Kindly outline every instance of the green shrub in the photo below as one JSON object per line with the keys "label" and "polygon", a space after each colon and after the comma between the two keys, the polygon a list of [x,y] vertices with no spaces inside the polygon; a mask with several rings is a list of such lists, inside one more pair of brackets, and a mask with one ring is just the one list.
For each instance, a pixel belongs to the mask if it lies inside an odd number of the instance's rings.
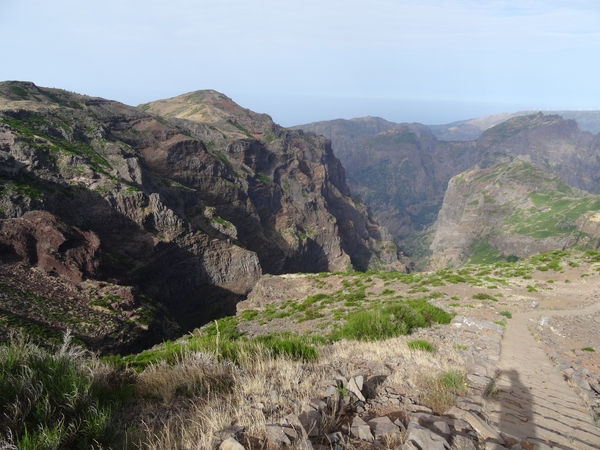
{"label": "green shrub", "polygon": [[272,334],[256,337],[255,341],[263,345],[272,352],[274,356],[286,355],[294,359],[307,361],[316,360],[318,357],[318,351],[315,345],[322,345],[326,343],[326,339],[314,336],[300,335],[289,333],[272,333]]}
{"label": "green shrub", "polygon": [[407,341],[407,345],[411,350],[415,350],[431,352],[435,352],[435,348],[431,343],[426,340],[422,339],[414,339],[416,340]]}
{"label": "green shrub", "polygon": [[20,449],[91,448],[98,444],[109,444],[114,437],[112,424],[115,410],[126,397],[125,379],[113,374],[110,383],[96,374],[85,358],[85,354],[80,348],[70,346],[70,336],[67,332],[62,348],[55,352],[42,349],[21,336],[15,337],[0,347],[0,414],[3,424],[0,434],[0,447],[9,443]]}
{"label": "green shrub", "polygon": [[474,295],[473,294],[472,298],[478,300],[486,300],[497,301],[497,299],[493,296],[489,294],[485,293],[478,293]]}
{"label": "green shrub", "polygon": [[[430,304],[423,298],[419,299],[408,300],[406,303],[423,317],[427,323],[429,325],[433,323],[444,324],[450,323],[454,315],[447,312],[440,308]],[[418,325],[422,327],[427,325]]]}
{"label": "green shrub", "polygon": [[455,394],[462,395],[466,394],[465,378],[464,374],[460,371],[456,370],[448,370],[439,375],[438,379],[441,385],[447,390]]}
{"label": "green shrub", "polygon": [[512,318],[512,316],[511,312],[507,311],[503,311],[499,312],[499,314],[507,318]]}
{"label": "green shrub", "polygon": [[410,324],[414,324],[418,320],[417,315],[411,308],[404,304],[399,304],[395,312],[385,311],[381,308],[365,311],[360,311],[349,313],[343,326],[332,333],[332,339],[337,340],[341,338],[368,341],[385,339],[401,335],[408,334],[412,328]]}
{"label": "green shrub", "polygon": [[585,347],[581,349],[584,351],[593,352],[595,352],[595,349],[591,347]]}

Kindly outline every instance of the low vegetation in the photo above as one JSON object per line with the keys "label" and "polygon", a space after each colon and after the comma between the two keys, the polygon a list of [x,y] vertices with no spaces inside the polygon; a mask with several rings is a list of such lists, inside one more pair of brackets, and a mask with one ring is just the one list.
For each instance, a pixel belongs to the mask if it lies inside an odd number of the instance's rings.
{"label": "low vegetation", "polygon": [[464,373],[458,370],[447,370],[440,373],[436,376],[431,376],[425,375],[419,383],[420,393],[420,399],[422,403],[432,409],[435,413],[440,414],[446,413],[448,409],[456,404],[456,397],[465,395],[467,392],[467,385]]}
{"label": "low vegetation", "polygon": [[[0,408],[9,425],[0,431],[0,448],[38,449],[63,448],[139,448],[164,449],[189,447],[212,448],[217,442],[217,431],[235,423],[245,428],[248,436],[264,437],[266,421],[277,415],[285,415],[323,394],[319,382],[335,378],[339,367],[350,367],[357,361],[364,365],[393,361],[399,365],[384,382],[391,387],[408,381],[419,390],[419,402],[442,414],[466,391],[461,355],[469,355],[470,344],[433,339],[418,329],[439,327],[450,322],[456,311],[491,310],[491,320],[502,326],[519,310],[511,292],[534,296],[540,293],[528,290],[529,285],[539,291],[558,284],[572,270],[583,270],[595,276],[600,265],[600,250],[550,252],[529,259],[421,273],[326,273],[305,275],[312,294],[303,298],[286,298],[241,311],[239,315],[217,320],[175,341],[166,342],[137,354],[99,358],[66,340],[41,347],[21,335],[15,335],[0,347]],[[540,280],[538,276],[552,270],[552,283]],[[493,294],[483,291],[495,286]]]}
{"label": "low vegetation", "polygon": [[66,333],[63,345],[53,353],[32,343],[22,335],[13,335],[11,341],[0,347],[0,414],[5,425],[0,432],[0,448],[37,449],[78,448],[92,448],[110,444],[119,437],[114,432],[115,415],[126,398],[130,384],[125,372],[119,371],[104,363],[86,358],[86,352],[70,343],[70,335]]}
{"label": "low vegetation", "polygon": [[407,342],[407,345],[409,349],[413,350],[417,350],[431,352],[431,353],[435,352],[435,348],[429,341],[422,339],[415,339]]}

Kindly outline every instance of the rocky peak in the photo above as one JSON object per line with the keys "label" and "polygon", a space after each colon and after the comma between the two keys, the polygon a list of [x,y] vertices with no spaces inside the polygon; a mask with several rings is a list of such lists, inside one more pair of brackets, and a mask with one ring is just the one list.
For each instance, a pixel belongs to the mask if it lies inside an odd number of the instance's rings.
{"label": "rocky peak", "polygon": [[264,131],[276,127],[270,116],[256,113],[240,106],[228,97],[214,90],[200,90],[168,99],[155,101],[140,105],[139,108],[153,114],[168,118],[183,119],[190,121],[212,126],[226,134],[228,138],[243,138],[256,137],[260,138]]}

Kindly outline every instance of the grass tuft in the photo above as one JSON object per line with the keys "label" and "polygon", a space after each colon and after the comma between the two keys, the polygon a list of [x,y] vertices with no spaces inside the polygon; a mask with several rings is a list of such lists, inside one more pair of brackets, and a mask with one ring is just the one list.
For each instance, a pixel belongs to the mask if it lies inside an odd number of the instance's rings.
{"label": "grass tuft", "polygon": [[420,395],[420,400],[422,404],[432,409],[434,413],[443,414],[456,404],[456,396],[466,395],[467,389],[464,373],[458,370],[447,370],[434,377],[430,376],[424,376],[419,383],[419,387],[422,392]]}
{"label": "grass tuft", "polygon": [[414,350],[425,351],[433,353],[436,349],[435,348],[429,341],[422,339],[415,339],[413,340],[407,341],[407,345],[409,349]]}
{"label": "grass tuft", "polygon": [[0,442],[20,449],[91,448],[97,444],[108,445],[114,437],[112,430],[115,410],[127,396],[127,377],[103,364],[88,359],[86,354],[80,347],[70,345],[71,336],[67,331],[62,347],[53,352],[39,347],[20,335],[13,335],[8,343],[0,346],[0,412],[4,425],[0,431]]}

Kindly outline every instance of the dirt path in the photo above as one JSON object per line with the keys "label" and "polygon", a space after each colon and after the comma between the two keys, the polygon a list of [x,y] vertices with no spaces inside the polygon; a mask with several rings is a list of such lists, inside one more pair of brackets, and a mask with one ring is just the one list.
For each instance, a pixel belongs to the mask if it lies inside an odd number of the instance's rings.
{"label": "dirt path", "polygon": [[557,369],[553,366],[544,351],[531,334],[528,325],[542,316],[562,316],[592,314],[600,310],[600,303],[596,303],[583,309],[570,310],[534,311],[515,315],[507,324],[502,346],[500,364],[500,373],[497,379],[495,400],[488,405],[488,414],[491,426],[523,443],[523,448],[596,449],[600,448],[600,429],[594,425],[589,411],[578,396],[569,386]]}

